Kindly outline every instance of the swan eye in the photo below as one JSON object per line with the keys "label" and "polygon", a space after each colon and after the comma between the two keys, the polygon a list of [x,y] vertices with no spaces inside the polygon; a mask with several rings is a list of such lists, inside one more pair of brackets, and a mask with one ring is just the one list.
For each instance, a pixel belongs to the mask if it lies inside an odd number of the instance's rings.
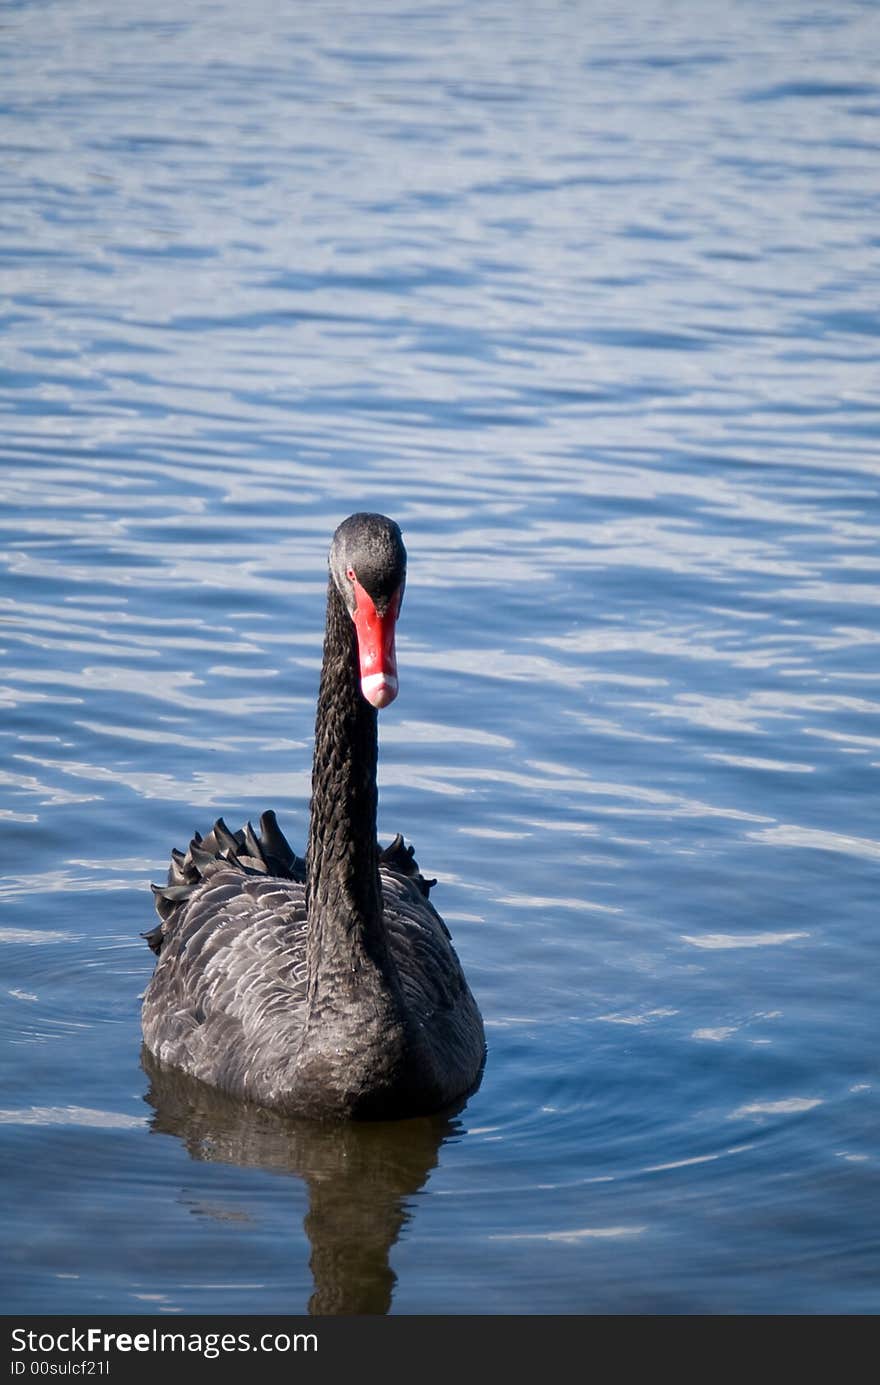
{"label": "swan eye", "polygon": [[350,581],[354,582],[356,579],[356,575],[355,570],[351,567],[349,567],[346,572],[346,576]]}

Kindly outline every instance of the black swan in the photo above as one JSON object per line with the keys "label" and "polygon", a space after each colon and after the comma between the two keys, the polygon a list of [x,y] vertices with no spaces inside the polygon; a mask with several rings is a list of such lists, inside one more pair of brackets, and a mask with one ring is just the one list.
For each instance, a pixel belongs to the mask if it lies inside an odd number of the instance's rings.
{"label": "black swan", "polygon": [[309,836],[305,863],[294,855],[270,811],[261,815],[259,835],[249,825],[233,834],[220,818],[205,838],[195,835],[186,853],[174,851],[166,886],[153,886],[161,922],[146,937],[159,959],[144,997],[142,1020],[145,1045],[155,1058],[237,1098],[295,1115],[319,1118],[399,1118],[442,1110],[476,1087],[486,1053],[483,1024],[444,923],[427,898],[430,888],[400,836],[383,852],[376,838],[377,710],[397,696],[395,629],[405,584],[406,554],[398,525],[382,515],[357,513],[340,524],[331,543],[324,651],[316,720]]}

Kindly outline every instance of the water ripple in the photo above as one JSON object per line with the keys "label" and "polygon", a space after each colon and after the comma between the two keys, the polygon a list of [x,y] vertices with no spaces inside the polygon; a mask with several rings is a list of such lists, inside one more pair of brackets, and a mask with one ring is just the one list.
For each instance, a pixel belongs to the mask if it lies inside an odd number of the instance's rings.
{"label": "water ripple", "polygon": [[380,837],[404,830],[428,873],[486,1017],[490,1051],[483,1084],[396,1211],[406,1227],[393,1246],[394,1310],[417,1313],[874,1312],[877,1307],[876,978],[878,674],[878,321],[871,309],[878,243],[876,15],[872,5],[672,6],[567,5],[319,6],[214,3],[205,10],[66,4],[6,7],[0,145],[2,323],[0,485],[0,828],[4,1140],[10,1148],[8,1305],[17,1311],[303,1311],[312,1291],[315,1178],[332,1194],[340,1160],[291,1169],[290,1146],[251,1120],[227,1146],[210,1124],[169,1133],[145,1113],[137,1003],[151,970],[149,889],[171,849],[222,812],[235,826],[273,805],[300,850],[306,833],[329,534],[354,509],[383,509],[401,521],[411,558],[398,650],[402,693],[381,718]]}

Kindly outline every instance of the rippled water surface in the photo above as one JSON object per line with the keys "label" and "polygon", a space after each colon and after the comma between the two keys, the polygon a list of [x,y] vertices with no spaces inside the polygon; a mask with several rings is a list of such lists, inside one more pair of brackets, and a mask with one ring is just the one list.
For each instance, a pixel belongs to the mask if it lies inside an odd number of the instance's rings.
{"label": "rippled water surface", "polygon": [[[5,1312],[875,1313],[880,1307],[877,1027],[880,711],[878,506],[880,11],[873,3],[752,2],[388,3],[303,5],[20,0],[0,15],[0,275],[2,282],[0,497],[0,866]],[[380,832],[412,839],[485,1015],[490,1051],[481,1090],[448,1119],[333,1131],[239,1110],[142,1067],[138,1002],[153,964],[142,938],[169,851],[221,813],[235,827],[270,805],[303,849],[329,536],[345,514],[382,509],[402,524],[411,562],[398,646],[402,695],[381,718]]]}

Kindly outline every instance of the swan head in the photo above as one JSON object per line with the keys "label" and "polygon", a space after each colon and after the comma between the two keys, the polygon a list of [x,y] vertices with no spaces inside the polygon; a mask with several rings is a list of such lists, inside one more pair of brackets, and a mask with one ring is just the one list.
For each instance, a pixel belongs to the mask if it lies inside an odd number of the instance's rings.
{"label": "swan head", "polygon": [[334,534],[329,559],[331,576],[355,625],[362,694],[372,706],[383,709],[397,697],[398,685],[395,645],[395,631],[404,591],[406,571],[406,552],[398,524],[382,515],[358,512],[342,522]]}

